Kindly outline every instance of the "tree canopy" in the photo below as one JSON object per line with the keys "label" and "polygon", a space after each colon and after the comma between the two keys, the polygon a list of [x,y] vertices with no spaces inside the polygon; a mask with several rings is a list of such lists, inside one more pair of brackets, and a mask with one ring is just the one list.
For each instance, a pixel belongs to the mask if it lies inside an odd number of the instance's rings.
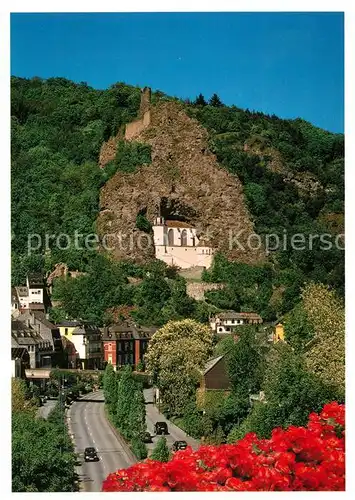
{"label": "tree canopy", "polygon": [[153,380],[159,387],[164,404],[168,407],[171,413],[180,414],[189,400],[201,376],[200,371],[212,352],[213,338],[212,332],[209,327],[190,319],[179,321],[171,321],[157,331],[151,339],[145,358],[147,370],[151,373]]}

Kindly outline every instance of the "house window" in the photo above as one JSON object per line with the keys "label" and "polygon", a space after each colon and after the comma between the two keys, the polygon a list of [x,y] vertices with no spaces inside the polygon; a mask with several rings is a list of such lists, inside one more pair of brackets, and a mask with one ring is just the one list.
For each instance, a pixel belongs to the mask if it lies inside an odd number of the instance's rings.
{"label": "house window", "polygon": [[237,320],[232,319],[231,322],[232,323],[234,324],[236,321]]}
{"label": "house window", "polygon": [[219,327],[218,330],[219,332],[223,332],[223,328],[221,327]]}
{"label": "house window", "polygon": [[109,343],[107,344],[108,348],[107,346],[108,350],[112,350],[112,343]]}
{"label": "house window", "polygon": [[230,332],[230,328],[228,327],[227,327],[224,329],[228,332]]}
{"label": "house window", "polygon": [[65,328],[65,335],[69,334],[68,333],[68,328]]}

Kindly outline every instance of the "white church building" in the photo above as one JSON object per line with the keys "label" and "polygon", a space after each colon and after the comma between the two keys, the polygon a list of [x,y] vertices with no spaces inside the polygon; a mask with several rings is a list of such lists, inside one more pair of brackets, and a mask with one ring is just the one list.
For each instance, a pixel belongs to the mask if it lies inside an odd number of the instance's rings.
{"label": "white church building", "polygon": [[213,257],[213,248],[205,246],[199,246],[199,240],[196,234],[196,229],[187,223],[175,220],[166,220],[162,217],[157,217],[153,226],[155,253],[156,258],[163,261],[170,266],[174,265],[184,269],[196,266],[201,266],[208,268],[211,266]]}

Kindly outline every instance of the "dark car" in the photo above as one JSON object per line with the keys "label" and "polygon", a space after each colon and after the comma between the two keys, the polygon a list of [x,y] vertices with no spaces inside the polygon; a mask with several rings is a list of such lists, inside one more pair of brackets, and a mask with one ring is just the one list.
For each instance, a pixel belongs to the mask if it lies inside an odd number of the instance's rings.
{"label": "dark car", "polygon": [[175,451],[184,450],[186,449],[188,445],[186,441],[175,441],[173,444],[172,449],[175,453]]}
{"label": "dark car", "polygon": [[95,449],[96,448],[91,447],[87,447],[86,449],[85,447],[84,456],[85,462],[94,461],[99,461],[99,458]]}
{"label": "dark car", "polygon": [[163,434],[166,435],[168,434],[168,427],[166,422],[156,422],[154,428],[156,434],[159,435]]}
{"label": "dark car", "polygon": [[143,440],[144,443],[152,443],[152,437],[150,433],[148,432],[147,431],[144,435]]}

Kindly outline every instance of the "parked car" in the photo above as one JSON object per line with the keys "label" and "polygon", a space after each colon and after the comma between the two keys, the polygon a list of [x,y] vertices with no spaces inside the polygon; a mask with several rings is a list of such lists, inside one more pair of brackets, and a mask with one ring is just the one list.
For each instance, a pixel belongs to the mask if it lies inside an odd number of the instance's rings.
{"label": "parked car", "polygon": [[154,427],[155,433],[155,434],[160,435],[162,434],[167,435],[168,433],[168,427],[166,422],[156,422]]}
{"label": "parked car", "polygon": [[146,432],[143,438],[143,442],[146,443],[152,443],[152,437],[150,433],[148,432]]}
{"label": "parked car", "polygon": [[91,447],[87,447],[86,449],[85,447],[84,456],[85,462],[94,461],[99,461],[99,458],[95,449],[96,448]]}
{"label": "parked car", "polygon": [[175,452],[180,450],[184,450],[186,449],[188,445],[186,441],[180,440],[182,441],[176,441],[173,443],[172,450]]}

